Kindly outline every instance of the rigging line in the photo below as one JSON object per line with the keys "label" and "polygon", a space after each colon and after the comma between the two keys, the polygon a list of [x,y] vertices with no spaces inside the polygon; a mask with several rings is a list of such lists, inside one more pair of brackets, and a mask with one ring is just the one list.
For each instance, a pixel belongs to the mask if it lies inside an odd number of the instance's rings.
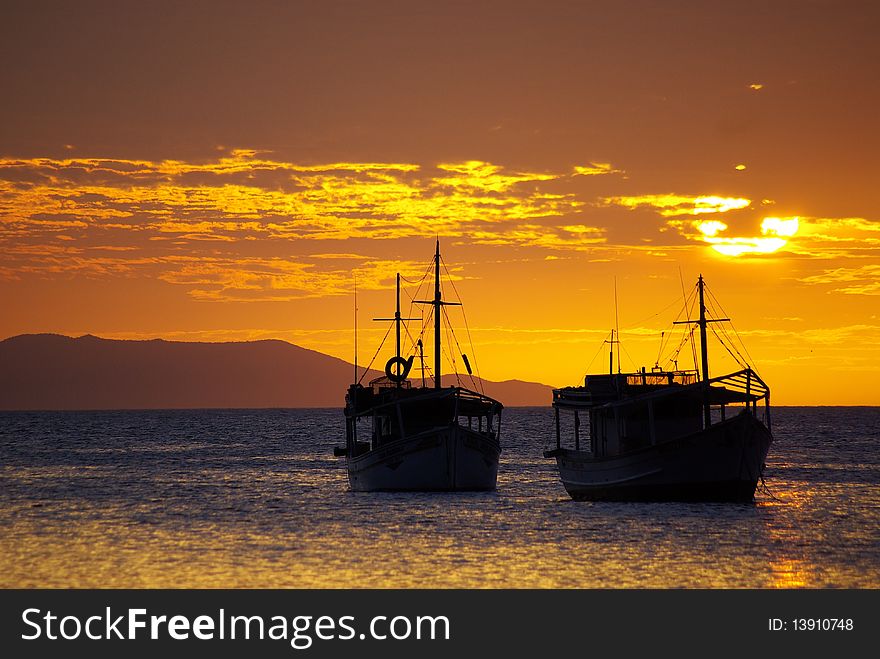
{"label": "rigging line", "polygon": [[[427,331],[431,324],[433,317],[433,307],[430,308],[427,318],[424,315],[424,311],[422,314],[422,325],[421,330],[418,336],[419,339],[424,339]],[[428,363],[425,363],[423,367],[425,373],[433,379],[433,371]]]}
{"label": "rigging line", "polygon": [[392,322],[388,327],[384,336],[380,344],[372,358],[361,376],[357,384],[361,384],[360,383],[369,371],[382,348],[390,333],[391,329],[395,325]]}
{"label": "rigging line", "polygon": [[662,363],[666,364],[674,360],[677,360],[678,357],[686,339],[686,334],[678,343],[676,347],[668,351],[662,358]]}
{"label": "rigging line", "polygon": [[[410,341],[410,347],[412,350],[413,354],[415,354],[417,347],[416,339],[413,338],[406,323],[402,323],[406,332],[406,334]],[[422,338],[420,334],[418,338]]]}
{"label": "rigging line", "polygon": [[737,364],[738,363],[742,368],[747,366],[741,362],[728,346],[721,338],[716,330],[712,325],[710,328],[718,340],[731,356]]}
{"label": "rigging line", "polygon": [[668,342],[665,331],[661,331],[661,338],[660,343],[657,355],[655,359],[655,365],[659,365],[660,359],[663,351],[664,343]]}
{"label": "rigging line", "polygon": [[693,357],[693,370],[697,372],[700,370],[698,366],[697,360],[696,349],[696,341],[694,337],[694,333],[696,329],[696,325],[692,325],[690,331],[689,338],[692,349]]}
{"label": "rigging line", "polygon": [[444,353],[451,364],[453,373],[455,374],[457,385],[461,386],[460,376],[457,370],[457,366],[454,354],[451,349],[454,336],[451,332],[451,325],[445,308],[441,307],[443,315],[446,319],[445,329],[446,335],[446,342],[441,348],[442,353]]}
{"label": "rigging line", "polygon": [[448,277],[448,280],[451,284],[454,292],[459,303],[461,303],[461,310],[465,326],[469,344],[474,363],[474,367],[480,384],[479,389],[481,393],[485,394],[483,389],[478,360],[472,339],[462,299],[456,287],[451,274],[441,256],[441,263]]}
{"label": "rigging line", "polygon": [[[754,366],[755,362],[748,350],[748,349],[744,342],[741,338],[732,321],[729,321],[731,328],[736,336],[737,339],[745,352],[748,359],[743,358],[747,363],[747,365],[751,364],[750,368],[760,375],[758,372],[756,367]],[[717,300],[711,290],[709,292],[711,298],[716,301],[724,316],[730,317],[725,311],[722,305]]]}
{"label": "rigging line", "polygon": [[[690,321],[682,325],[682,334],[677,346],[670,354],[674,354],[677,359],[681,351],[690,339],[692,339],[693,333],[693,323]],[[686,317],[689,317],[689,312]]]}
{"label": "rigging line", "polygon": [[[717,330],[713,327],[713,333],[719,341],[741,367],[748,367],[747,359],[738,349],[734,340],[728,332],[723,323],[719,323]],[[708,305],[711,309],[712,315],[716,318],[723,318],[726,314],[717,299],[709,291],[709,296]],[[717,305],[722,313],[720,315],[715,307]],[[734,351],[737,355],[732,355]]]}
{"label": "rigging line", "polygon": [[[427,318],[426,317],[423,321],[422,329],[419,335],[419,338],[424,339],[427,331],[431,324],[433,316],[433,308],[431,308]],[[430,375],[433,380],[433,371],[431,366],[429,362],[424,363],[424,371]],[[423,340],[423,344],[424,346],[425,341]]]}
{"label": "rigging line", "polygon": [[[690,336],[686,325],[685,325],[677,345],[672,351],[668,352],[666,357],[662,360],[666,364],[672,362],[673,366],[677,368],[677,361],[681,351],[686,344]],[[696,296],[696,288],[691,291],[691,296],[685,296],[683,291],[683,305],[674,320],[679,321],[683,316],[689,320],[690,316],[689,305],[692,297]],[[676,333],[673,329],[665,333],[667,334],[665,340],[661,340],[660,350],[658,352],[658,364],[664,351],[669,349],[669,346]]]}
{"label": "rigging line", "polygon": [[695,326],[691,325],[689,330],[686,330],[681,341],[675,351],[671,354],[668,359],[672,361],[677,361],[681,351],[685,346],[689,342],[693,343],[694,341],[693,335],[695,330]]}
{"label": "rigging line", "polygon": [[[683,331],[682,337],[677,346],[672,352],[667,359],[673,359],[673,354],[676,361],[681,352],[690,341],[692,350],[694,352],[696,345],[694,339],[694,332],[697,326],[692,323],[684,325],[685,329]],[[696,366],[694,368],[696,371]]]}
{"label": "rigging line", "polygon": [[629,325],[623,327],[624,330],[631,329],[639,326],[647,321],[652,319],[661,314],[665,312],[679,301],[677,297],[667,305],[661,310],[641,320]]}
{"label": "rigging line", "polygon": [[417,280],[413,279],[412,280],[408,278],[401,274],[401,279],[407,283],[411,285],[419,285],[425,280],[429,273],[429,270],[423,274],[421,278]]}
{"label": "rigging line", "polygon": [[[696,326],[692,324],[690,332],[693,362],[694,370],[697,371],[701,369],[698,365],[697,348],[696,340],[693,339],[694,329],[695,331]],[[694,302],[696,305],[696,297]]]}
{"label": "rigging line", "polygon": [[[689,296],[685,292],[683,277],[680,264],[678,268],[679,274],[680,282],[682,290],[682,294],[686,301],[686,307]],[[697,362],[696,347],[695,342],[692,341],[692,353],[694,366],[694,370],[697,370]],[[687,309],[687,321],[690,322],[690,311],[691,310]],[[691,330],[691,337],[693,334],[693,327]],[[692,288],[692,293],[696,288],[696,284],[693,290]]]}
{"label": "rigging line", "polygon": [[590,361],[587,366],[584,374],[585,378],[589,373],[589,370],[596,358],[603,350],[605,344],[605,340],[600,344],[599,348]]}
{"label": "rigging line", "polygon": [[620,348],[622,348],[624,352],[630,361],[633,366],[633,368],[637,370],[638,368],[635,361],[632,358],[622,343],[618,343],[618,373],[620,373],[619,352]]}
{"label": "rigging line", "polygon": [[681,306],[674,320],[678,320],[683,317],[688,317],[686,314],[688,308],[689,298],[685,296],[683,291],[681,301]]}
{"label": "rigging line", "polygon": [[[447,324],[447,332],[448,336],[451,333],[452,338],[454,341],[459,354],[463,354],[459,342],[449,319],[448,314],[444,307],[443,311]],[[474,377],[473,373],[467,373],[471,380],[471,382],[475,389],[480,388],[477,382]]]}
{"label": "rigging line", "polygon": [[[410,298],[411,302],[410,307],[410,312],[415,299],[419,299],[419,295],[422,286],[432,270],[433,263],[433,259],[426,267],[422,277],[417,281],[419,282],[412,281],[401,275],[401,278],[408,283],[415,285],[417,283],[417,286],[415,294],[411,296],[406,290],[405,292]],[[411,315],[408,311],[407,315]]]}
{"label": "rigging line", "polygon": [[[411,318],[414,304],[415,304],[415,300],[420,299],[420,295],[421,289],[431,269],[432,262],[428,267],[419,282],[418,286],[414,295],[410,296],[408,291],[404,289],[410,300],[410,304],[406,316]],[[420,306],[422,316],[424,317],[424,310]]]}
{"label": "rigging line", "polygon": [[[680,265],[679,264],[678,269],[683,301],[684,299],[685,311],[687,308],[687,302],[689,297],[686,293],[684,284],[683,277]],[[689,322],[690,318],[689,312],[686,318]]]}
{"label": "rigging line", "polygon": [[[427,278],[430,273],[432,269],[433,264],[433,260],[429,263],[428,263],[422,276],[418,283],[421,284]],[[415,284],[415,281],[411,281],[407,278],[402,276],[404,280],[411,284]]]}
{"label": "rigging line", "polygon": [[[661,357],[668,348],[673,338],[677,334],[673,325],[672,329],[661,331],[661,339],[656,362],[659,365]],[[685,329],[681,336],[686,337],[687,332]],[[681,311],[676,319],[681,316]]]}
{"label": "rigging line", "polygon": [[693,329],[689,332],[685,330],[682,337],[677,346],[674,350],[670,352],[665,360],[666,363],[673,362],[677,362],[678,357],[681,351],[684,347],[692,334]]}
{"label": "rigging line", "polygon": [[[727,345],[725,345],[729,352],[732,350],[737,354],[739,358],[734,360],[741,366],[744,367],[748,366],[746,357],[743,355],[737,347],[733,338],[729,333],[723,323],[719,323],[716,332],[716,336],[723,345],[726,339]],[[717,319],[724,316],[715,315],[714,303],[713,305],[710,299],[710,305],[712,305],[713,313]],[[718,331],[722,334],[719,336]]]}

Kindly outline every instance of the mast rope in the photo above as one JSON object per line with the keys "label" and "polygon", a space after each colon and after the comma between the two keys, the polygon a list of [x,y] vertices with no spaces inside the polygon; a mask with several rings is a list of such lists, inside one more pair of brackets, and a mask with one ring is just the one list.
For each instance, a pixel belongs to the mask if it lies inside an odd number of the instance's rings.
{"label": "mast rope", "polygon": [[[683,326],[682,335],[676,347],[671,351],[667,355],[663,361],[666,364],[672,363],[674,368],[677,368],[678,356],[690,340],[692,349],[694,361],[694,370],[696,370],[696,345],[693,340],[694,326],[690,321],[692,308],[696,301],[696,286],[692,289],[690,294],[686,295],[682,285],[683,301],[683,305],[676,318],[676,322],[684,316],[687,321]],[[669,332],[665,343],[661,341],[661,348],[660,353],[670,345],[674,332]]]}
{"label": "mast rope", "polygon": [[[459,342],[455,333],[451,328],[451,323],[448,316],[448,313],[444,307],[443,313],[447,323],[447,338],[451,335],[459,354],[463,354]],[[482,394],[482,387],[479,386],[472,373],[467,374],[471,378],[471,383],[475,389],[479,388]]]}
{"label": "mast rope", "polygon": [[584,377],[589,376],[589,370],[596,358],[603,350],[606,341],[604,339],[599,348],[590,361],[587,366],[585,370]]}
{"label": "mast rope", "polygon": [[637,327],[646,322],[665,312],[679,301],[678,296],[674,300],[659,311],[651,315],[646,317],[641,320],[631,324],[623,327],[623,330],[631,329]]}
{"label": "mast rope", "polygon": [[390,333],[391,329],[394,325],[393,321],[389,326],[380,344],[366,368],[357,383],[360,384],[369,371],[382,348]]}
{"label": "mast rope", "polygon": [[[620,334],[618,334],[618,347],[623,349],[624,352],[632,365],[634,369],[638,369],[638,367],[620,340]],[[620,372],[619,362],[618,364],[618,372]],[[619,352],[618,355],[619,357]]]}
{"label": "mast rope", "polygon": [[[747,366],[753,370],[760,376],[757,369],[754,365],[755,361],[749,352],[745,343],[741,338],[732,321],[729,321],[730,326],[748,358]],[[710,290],[709,293],[711,299],[715,301],[724,316],[730,316],[724,311],[723,307]]]}
{"label": "mast rope", "polygon": [[[463,301],[456,287],[452,276],[447,267],[441,256],[441,263],[456,296],[457,300],[460,304],[472,358],[479,383],[477,388],[477,382],[474,381],[473,374],[470,374],[472,382],[481,393],[485,395],[483,388],[482,379],[480,374],[479,365],[473,343],[465,311]],[[462,352],[456,338],[456,343],[459,348],[459,352]]]}
{"label": "mast rope", "polygon": [[718,340],[720,344],[724,347],[734,360],[741,367],[746,368],[747,364],[742,363],[737,356],[722,338],[714,327],[715,326],[709,325],[712,332]]}
{"label": "mast rope", "polygon": [[460,375],[457,368],[457,362],[455,358],[455,354],[452,350],[453,340],[458,347],[458,342],[452,330],[450,321],[445,307],[441,307],[443,315],[446,321],[445,327],[446,341],[442,347],[443,352],[447,357],[451,364],[453,373],[456,378],[456,384],[461,387],[461,382]]}

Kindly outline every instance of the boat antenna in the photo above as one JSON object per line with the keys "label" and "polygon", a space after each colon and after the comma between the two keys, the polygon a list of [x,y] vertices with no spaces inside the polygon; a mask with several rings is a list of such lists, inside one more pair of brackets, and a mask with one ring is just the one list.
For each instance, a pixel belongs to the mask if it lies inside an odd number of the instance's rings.
{"label": "boat antenna", "polygon": [[435,292],[433,300],[414,300],[419,304],[431,304],[434,308],[434,385],[435,389],[441,389],[441,312],[442,306],[460,306],[461,303],[443,301],[440,284],[440,258],[439,236],[436,240],[436,247],[434,259],[435,273]]}
{"label": "boat antenna", "polygon": [[420,364],[421,368],[422,386],[424,388],[426,387],[425,376],[425,370],[423,348],[423,343],[421,337],[417,341],[417,346],[419,350]]}
{"label": "boat antenna", "polygon": [[[620,336],[619,325],[618,304],[617,283],[617,279],[615,275],[614,280],[615,311],[615,321],[616,331],[618,338],[617,364],[618,374],[621,374],[620,353],[620,342],[619,338]],[[614,341],[612,332],[612,352],[613,350]]]}
{"label": "boat antenna", "polygon": [[357,280],[356,271],[353,272],[354,278],[354,378],[353,382],[358,383],[358,317],[357,294]]}

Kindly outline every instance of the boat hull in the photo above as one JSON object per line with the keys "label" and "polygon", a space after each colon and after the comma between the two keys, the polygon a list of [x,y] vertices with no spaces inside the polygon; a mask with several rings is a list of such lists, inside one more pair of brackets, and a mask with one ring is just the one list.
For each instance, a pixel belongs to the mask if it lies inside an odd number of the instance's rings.
{"label": "boat hull", "polygon": [[496,489],[497,475],[500,447],[497,440],[470,429],[454,425],[432,429],[404,439],[392,442],[357,457],[348,459],[348,473],[350,486],[353,491],[487,491]]}
{"label": "boat hull", "polygon": [[561,449],[550,452],[556,457],[561,479],[569,495],[576,500],[605,501],[712,501],[751,502],[772,440],[770,431],[754,416],[745,412],[705,430],[622,455],[598,458],[589,452]]}

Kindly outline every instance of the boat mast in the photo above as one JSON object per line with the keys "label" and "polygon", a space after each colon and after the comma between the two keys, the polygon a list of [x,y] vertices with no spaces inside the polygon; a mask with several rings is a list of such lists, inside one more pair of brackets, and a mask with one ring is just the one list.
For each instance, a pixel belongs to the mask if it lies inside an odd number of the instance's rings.
{"label": "boat mast", "polygon": [[[396,273],[396,310],[393,318],[374,318],[373,321],[387,321],[392,320],[395,322],[396,334],[396,364],[402,364],[401,351],[401,325],[402,321],[420,320],[415,318],[402,318],[400,308],[400,273]],[[397,388],[401,388],[403,377],[395,383]],[[404,373],[404,369],[397,372]]]}
{"label": "boat mast", "polygon": [[698,280],[699,302],[699,318],[698,323],[700,328],[701,350],[701,361],[702,379],[705,383],[709,379],[708,364],[707,337],[706,326],[707,328],[706,311],[704,301],[704,280],[700,273]]}
{"label": "boat mast", "polygon": [[706,330],[708,323],[717,322],[729,321],[729,318],[707,319],[704,298],[704,281],[702,275],[700,274],[697,282],[699,298],[699,318],[697,321],[676,321],[672,324],[689,324],[696,322],[700,328],[702,380],[704,384],[703,391],[704,423],[704,427],[707,428],[711,425],[711,420],[710,405],[708,397],[708,383],[709,379],[707,334]]}
{"label": "boat mast", "polygon": [[701,351],[701,361],[702,379],[704,383],[703,399],[704,417],[704,428],[708,428],[711,424],[711,413],[708,395],[709,380],[708,363],[707,336],[706,327],[707,327],[706,312],[704,301],[704,281],[701,273],[698,278],[699,306],[699,318],[698,322],[700,329]]}
{"label": "boat mast", "polygon": [[357,384],[358,380],[358,318],[357,295],[357,282],[356,273],[354,273],[354,378],[353,383]]}
{"label": "boat mast", "polygon": [[434,308],[435,323],[434,332],[434,375],[435,389],[441,388],[441,318],[440,318],[442,302],[441,298],[440,277],[440,261],[439,238],[436,240],[435,263],[435,293],[433,302]]}
{"label": "boat mast", "polygon": [[440,257],[439,238],[437,238],[434,260],[435,270],[435,292],[433,300],[416,300],[415,302],[421,304],[428,304],[434,307],[434,386],[437,390],[441,388],[441,320],[442,306],[460,306],[461,302],[451,302],[443,301],[441,292],[440,281]]}
{"label": "boat mast", "polygon": [[[609,355],[609,375],[614,375],[614,343],[620,344],[619,338],[615,341],[615,329],[611,328],[611,336],[610,340],[605,340],[604,343],[610,344]],[[619,346],[618,348],[618,363],[619,361]],[[618,364],[618,373],[620,373],[620,369]]]}
{"label": "boat mast", "polygon": [[613,375],[613,371],[614,339],[614,329],[612,329],[611,332],[610,348],[609,357],[609,375]]}
{"label": "boat mast", "polygon": [[[400,294],[400,274],[397,272],[396,279],[396,309],[395,314],[396,338],[396,356],[399,360],[401,356],[400,350],[401,332]],[[397,388],[401,388],[401,382],[397,381]]]}

